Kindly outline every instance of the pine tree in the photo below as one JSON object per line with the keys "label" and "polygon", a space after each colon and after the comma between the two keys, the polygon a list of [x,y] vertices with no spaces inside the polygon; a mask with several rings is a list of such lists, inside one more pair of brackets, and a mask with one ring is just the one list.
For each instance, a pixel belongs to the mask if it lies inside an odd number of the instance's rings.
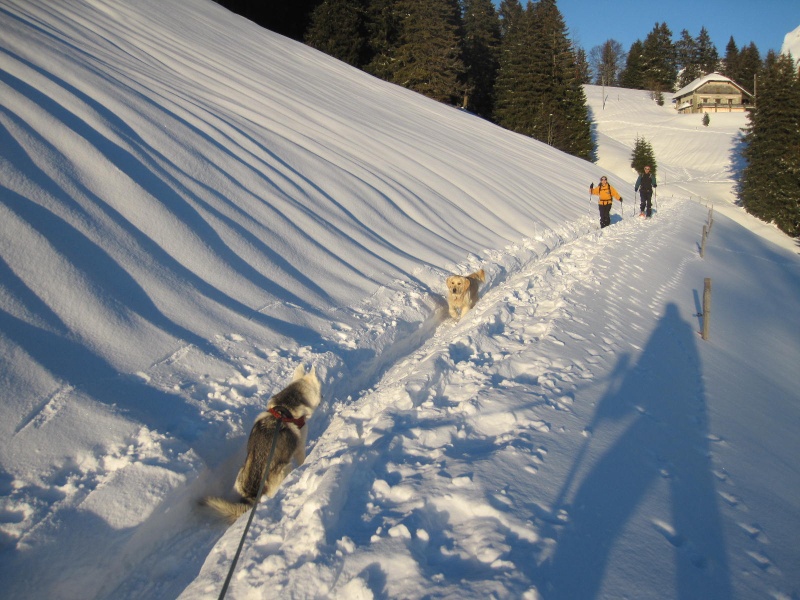
{"label": "pine tree", "polygon": [[673,91],[676,80],[677,72],[674,46],[672,42],[672,33],[665,23],[657,24],[644,41],[642,53],[642,76],[646,88],[656,92]]}
{"label": "pine tree", "polygon": [[713,43],[707,30],[703,25],[696,41],[697,50],[698,54],[697,58],[697,62],[699,66],[701,75],[705,75],[716,72],[719,67],[719,55],[716,47]]}
{"label": "pine tree", "polygon": [[726,47],[725,57],[723,63],[722,74],[732,79],[741,85],[737,78],[737,72],[739,68],[739,50],[733,36],[731,36]]}
{"label": "pine tree", "polygon": [[312,12],[321,0],[293,0],[289,2],[266,2],[262,0],[214,0],[219,4],[265,28],[299,41],[303,39],[310,22]]}
{"label": "pine tree", "polygon": [[[584,50],[580,47],[576,47],[575,52],[576,72],[575,77],[583,84],[591,84],[591,69]],[[573,40],[573,46],[576,44]]]}
{"label": "pine tree", "polygon": [[464,0],[464,34],[463,51],[468,93],[466,108],[485,118],[491,118],[494,107],[494,87],[499,65],[500,43],[500,21],[491,0]]}
{"label": "pine tree", "polygon": [[358,67],[362,66],[365,58],[366,48],[365,11],[364,0],[324,0],[313,12],[311,16],[311,23],[305,37],[306,44],[349,64]]}
{"label": "pine tree", "polygon": [[765,68],[759,79],[759,90],[756,108],[748,113],[749,123],[745,137],[746,147],[743,153],[747,165],[743,171],[739,196],[746,210],[765,221],[774,222],[783,232],[795,237],[800,236],[800,75],[791,56],[779,55],[770,52],[765,62]]}
{"label": "pine tree", "polygon": [[554,0],[541,0],[535,4],[529,4],[523,13],[515,18],[503,40],[500,69],[496,85],[497,95],[495,119],[501,126],[538,139],[575,156],[590,159],[595,155],[585,95],[579,78],[575,54],[568,37],[563,18]]}
{"label": "pine tree", "polygon": [[624,70],[620,76],[620,86],[631,89],[645,89],[645,85],[642,66],[643,64],[643,56],[644,46],[642,40],[637,40],[632,44],[627,56],[626,65]]}
{"label": "pine tree", "polygon": [[460,11],[456,0],[400,0],[396,7],[400,17],[398,43],[391,53],[391,62],[389,66],[389,80],[438,101],[453,104],[462,102],[464,93],[464,80],[465,69],[462,59]]}
{"label": "pine tree", "polygon": [[499,12],[501,27],[501,39],[504,39],[517,23],[518,25],[523,17],[524,10],[519,0],[502,0],[500,4]]}
{"label": "pine tree", "polygon": [[681,69],[677,84],[678,88],[682,88],[701,76],[701,68],[698,59],[698,45],[696,40],[689,33],[685,28],[681,33],[681,38],[675,43],[676,61],[678,68]]}
{"label": "pine tree", "polygon": [[531,11],[523,9],[518,0],[503,0],[500,9],[502,18],[501,29],[503,33],[500,49],[500,56],[498,74],[495,85],[495,102],[494,121],[504,128],[526,135],[533,135],[534,127],[531,107],[536,104],[537,94],[533,84],[532,71],[533,58],[532,49],[534,32],[532,26]]}
{"label": "pine tree", "polygon": [[399,41],[400,15],[397,8],[400,0],[368,0],[366,19],[367,39],[367,56],[363,70],[385,80],[389,80],[392,73],[393,64],[392,55]]}
{"label": "pine tree", "polygon": [[591,136],[591,125],[582,83],[577,76],[575,52],[568,36],[568,31],[562,15],[557,6],[556,0],[540,0],[534,6],[533,12],[537,55],[540,61],[538,71],[545,76],[540,81],[547,93],[542,99],[542,109],[537,127],[538,138],[568,153],[588,160],[594,158],[594,143]]}
{"label": "pine tree", "polygon": [[643,174],[645,166],[651,166],[651,175],[655,176],[657,171],[657,164],[655,160],[653,149],[650,143],[643,138],[637,135],[631,157],[631,167],[639,174]]}
{"label": "pine tree", "polygon": [[740,51],[736,76],[731,78],[747,90],[756,93],[755,86],[755,79],[762,66],[762,62],[759,50],[752,41],[747,47],[743,47]]}

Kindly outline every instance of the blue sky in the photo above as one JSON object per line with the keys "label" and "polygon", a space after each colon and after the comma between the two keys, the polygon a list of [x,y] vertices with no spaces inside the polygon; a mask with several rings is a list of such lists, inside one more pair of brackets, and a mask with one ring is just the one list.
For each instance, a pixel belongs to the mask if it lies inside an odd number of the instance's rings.
{"label": "blue sky", "polygon": [[[673,33],[673,39],[677,39],[684,28],[695,38],[703,25],[708,30],[721,56],[732,34],[739,48],[754,41],[763,57],[770,48],[779,52],[785,35],[800,25],[800,0],[682,0],[616,0],[610,3],[601,3],[594,0],[558,0],[558,6],[564,17],[571,36],[587,53],[594,47],[610,39],[618,40],[627,51],[636,39],[644,40],[656,22],[666,22]],[[527,0],[521,0],[524,6]]]}

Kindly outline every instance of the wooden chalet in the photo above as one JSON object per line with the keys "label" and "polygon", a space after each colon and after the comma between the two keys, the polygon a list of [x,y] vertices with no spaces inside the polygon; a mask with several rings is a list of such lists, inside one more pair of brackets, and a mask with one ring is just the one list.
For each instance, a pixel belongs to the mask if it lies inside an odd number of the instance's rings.
{"label": "wooden chalet", "polygon": [[678,112],[684,113],[744,112],[753,102],[752,94],[731,79],[718,73],[712,73],[695,80],[674,94],[673,101]]}

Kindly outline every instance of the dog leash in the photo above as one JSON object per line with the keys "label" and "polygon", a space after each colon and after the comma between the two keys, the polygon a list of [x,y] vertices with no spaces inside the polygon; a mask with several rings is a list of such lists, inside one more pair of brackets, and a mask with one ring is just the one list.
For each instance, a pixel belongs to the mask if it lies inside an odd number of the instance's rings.
{"label": "dog leash", "polygon": [[277,419],[277,428],[263,475],[261,481],[254,505],[249,512],[249,516],[241,539],[222,589],[219,596],[219,600],[223,600],[225,596],[245,541],[249,529],[255,514],[257,505],[260,501],[276,447],[278,438],[283,426],[285,420],[296,421],[290,417],[288,419],[278,411],[271,408],[269,412]]}

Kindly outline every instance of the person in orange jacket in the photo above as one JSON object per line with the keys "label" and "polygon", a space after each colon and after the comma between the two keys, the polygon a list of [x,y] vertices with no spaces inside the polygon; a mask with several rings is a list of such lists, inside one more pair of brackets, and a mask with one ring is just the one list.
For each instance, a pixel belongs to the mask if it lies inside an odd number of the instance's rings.
{"label": "person in orange jacket", "polygon": [[590,184],[590,195],[597,195],[599,199],[600,224],[602,229],[611,224],[610,213],[613,199],[616,199],[622,203],[623,199],[614,187],[608,183],[607,177],[603,176],[600,180],[600,184],[595,188],[593,183]]}

